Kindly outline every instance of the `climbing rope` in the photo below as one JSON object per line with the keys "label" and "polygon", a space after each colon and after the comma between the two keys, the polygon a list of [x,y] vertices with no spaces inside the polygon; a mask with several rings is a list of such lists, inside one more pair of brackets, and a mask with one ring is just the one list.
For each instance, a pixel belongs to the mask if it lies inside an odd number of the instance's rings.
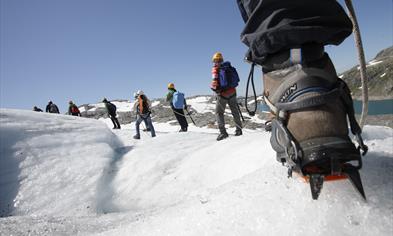
{"label": "climbing rope", "polygon": [[362,129],[365,123],[368,112],[368,80],[366,77],[366,65],[364,51],[361,38],[360,31],[355,12],[353,5],[351,0],[345,0],[346,5],[349,13],[349,17],[351,20],[353,24],[353,30],[355,42],[355,46],[357,49],[358,57],[360,68],[360,73],[362,89],[362,111],[360,121],[360,126]]}

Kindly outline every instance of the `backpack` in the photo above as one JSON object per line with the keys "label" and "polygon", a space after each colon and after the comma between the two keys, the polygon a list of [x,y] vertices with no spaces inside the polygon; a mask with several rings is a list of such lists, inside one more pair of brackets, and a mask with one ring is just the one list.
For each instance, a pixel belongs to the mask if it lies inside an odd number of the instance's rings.
{"label": "backpack", "polygon": [[184,93],[182,93],[177,91],[173,93],[172,104],[175,109],[183,109],[184,107]]}
{"label": "backpack", "polygon": [[110,102],[107,103],[108,113],[112,115],[116,115],[116,111],[117,107],[112,103]]}
{"label": "backpack", "polygon": [[231,66],[230,62],[223,62],[220,68],[219,77],[220,88],[224,90],[230,88],[235,88],[238,86],[240,79],[238,74],[235,68]]}
{"label": "backpack", "polygon": [[71,107],[71,113],[74,114],[79,114],[80,112],[77,106],[76,107],[75,105]]}
{"label": "backpack", "polygon": [[59,113],[59,111],[56,105],[55,104],[51,104],[49,108],[49,112],[52,113]]}
{"label": "backpack", "polygon": [[142,109],[141,111],[140,106],[139,104],[138,106],[140,115],[141,114],[146,114],[150,112],[149,105],[147,101],[147,99],[145,95],[140,95],[138,101],[140,105],[140,100],[139,99],[143,100],[142,101]]}

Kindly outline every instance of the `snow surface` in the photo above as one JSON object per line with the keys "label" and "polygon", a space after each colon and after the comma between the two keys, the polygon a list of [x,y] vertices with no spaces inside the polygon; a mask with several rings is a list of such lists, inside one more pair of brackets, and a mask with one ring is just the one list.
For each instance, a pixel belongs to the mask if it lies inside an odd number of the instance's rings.
{"label": "snow surface", "polygon": [[[374,66],[384,62],[385,61],[371,60],[373,61],[369,61],[366,65],[366,67]],[[360,70],[360,66],[358,66],[357,69]]]}
{"label": "snow surface", "polygon": [[133,102],[127,101],[121,101],[123,102],[116,101],[111,102],[116,106],[118,112],[128,112],[133,110]]}
{"label": "snow surface", "polygon": [[199,113],[215,113],[215,100],[213,103],[209,103],[210,97],[204,96],[198,96],[198,97],[187,99],[187,105],[191,105],[191,107]]}
{"label": "snow surface", "polygon": [[156,106],[160,104],[160,101],[153,101],[151,105],[152,107]]}
{"label": "snow surface", "polygon": [[325,184],[318,201],[312,201],[309,186],[298,177],[287,179],[286,170],[275,159],[275,154],[269,143],[270,134],[259,131],[244,130],[244,135],[216,142],[216,130],[191,126],[189,133],[177,133],[178,127],[166,123],[154,124],[158,135],[152,139],[148,133],[142,133],[141,140],[133,140],[134,123],[123,126],[123,130],[110,130],[106,124],[111,125],[109,119],[97,120],[70,116],[4,109],[0,109],[0,214],[0,235],[393,235],[393,130],[386,127],[366,126],[364,130],[365,143],[371,148],[365,157],[361,174],[368,201],[364,202],[354,190],[348,181],[330,182]]}
{"label": "snow surface", "polygon": [[[135,103],[128,101],[112,101],[110,102],[117,106],[116,107],[118,112],[128,112],[133,110],[133,104]],[[97,110],[99,108],[105,108],[105,104],[101,102],[102,103],[88,104],[93,107],[89,109],[88,110],[88,111],[93,112]],[[83,106],[78,109],[82,112],[86,111],[85,110],[85,106],[84,108]]]}

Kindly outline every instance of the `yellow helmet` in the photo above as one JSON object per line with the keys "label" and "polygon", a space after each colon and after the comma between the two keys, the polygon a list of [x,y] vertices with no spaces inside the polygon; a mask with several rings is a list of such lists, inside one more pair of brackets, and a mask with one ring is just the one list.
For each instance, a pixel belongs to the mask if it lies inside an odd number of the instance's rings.
{"label": "yellow helmet", "polygon": [[212,62],[221,62],[223,61],[223,57],[221,53],[220,52],[216,52],[213,56],[212,58]]}
{"label": "yellow helmet", "polygon": [[175,87],[176,86],[172,83],[169,83],[167,87],[169,88],[167,89],[174,89]]}

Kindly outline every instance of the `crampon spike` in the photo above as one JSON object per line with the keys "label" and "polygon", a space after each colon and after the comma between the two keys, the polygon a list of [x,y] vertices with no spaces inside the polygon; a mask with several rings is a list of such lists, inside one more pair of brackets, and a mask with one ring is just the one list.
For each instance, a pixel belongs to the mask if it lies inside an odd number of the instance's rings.
{"label": "crampon spike", "polygon": [[366,198],[364,190],[360,176],[358,169],[351,165],[345,165],[343,168],[343,169],[342,173],[348,177],[350,181],[356,190],[362,197],[366,202]]}
{"label": "crampon spike", "polygon": [[309,177],[309,179],[311,191],[312,196],[313,200],[317,200],[322,189],[324,180],[324,176],[319,174],[311,174]]}

